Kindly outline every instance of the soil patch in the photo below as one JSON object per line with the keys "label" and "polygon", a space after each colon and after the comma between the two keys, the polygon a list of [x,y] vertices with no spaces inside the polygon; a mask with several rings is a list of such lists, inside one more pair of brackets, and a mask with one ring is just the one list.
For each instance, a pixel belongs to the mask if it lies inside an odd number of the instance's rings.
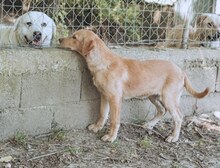
{"label": "soil patch", "polygon": [[118,135],[118,139],[113,143],[102,142],[100,139],[108,129],[105,128],[97,134],[92,133],[86,130],[73,130],[69,131],[57,130],[50,133],[33,137],[27,137],[20,133],[13,138],[3,142],[0,142],[0,157],[12,156],[12,160],[7,163],[0,163],[0,167],[31,168],[73,168],[77,167],[104,168],[116,167],[125,168],[147,168],[169,167],[178,168],[195,168],[199,167],[204,168],[220,168],[220,134],[216,131],[210,131],[203,127],[197,126],[193,123],[185,122],[182,127],[180,139],[177,143],[168,143],[164,141],[164,138],[168,136],[172,130],[173,127],[171,121],[167,120],[159,123],[151,133],[135,124],[122,124]]}

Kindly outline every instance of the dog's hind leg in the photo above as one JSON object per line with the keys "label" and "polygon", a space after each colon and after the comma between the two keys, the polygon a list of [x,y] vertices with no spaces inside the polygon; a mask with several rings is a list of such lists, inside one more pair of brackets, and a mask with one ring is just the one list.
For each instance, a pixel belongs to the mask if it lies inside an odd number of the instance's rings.
{"label": "dog's hind leg", "polygon": [[99,117],[96,123],[94,124],[89,125],[88,129],[91,131],[95,132],[95,133],[102,129],[108,117],[109,109],[109,103],[105,96],[103,95],[101,95],[101,103]]}
{"label": "dog's hind leg", "polygon": [[156,95],[148,97],[151,102],[155,105],[156,109],[156,113],[152,120],[151,120],[145,124],[144,123],[143,127],[151,130],[151,128],[152,130],[154,126],[159,122],[166,112],[166,110],[163,105],[161,101],[159,100],[159,96]]}
{"label": "dog's hind leg", "polygon": [[166,139],[167,142],[176,142],[179,138],[181,128],[182,122],[183,116],[182,118],[179,114],[180,112],[179,108],[175,107],[177,108],[175,110],[171,110],[169,111],[172,116],[174,120],[174,129],[171,135],[169,135]]}
{"label": "dog's hind leg", "polygon": [[[183,116],[179,108],[179,101],[178,103],[179,98],[177,98],[178,96],[175,98],[175,97],[173,94],[171,97],[167,96],[164,96],[164,100],[163,100],[165,107],[170,113],[174,121],[174,129],[171,135],[169,135],[166,139],[167,142],[176,142],[179,138],[181,128],[183,117]],[[171,95],[170,93],[169,95]]]}

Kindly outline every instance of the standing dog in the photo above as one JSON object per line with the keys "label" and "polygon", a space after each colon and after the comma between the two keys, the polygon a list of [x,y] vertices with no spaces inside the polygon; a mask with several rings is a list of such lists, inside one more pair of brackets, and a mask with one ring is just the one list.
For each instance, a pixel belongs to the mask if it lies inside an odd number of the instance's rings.
{"label": "standing dog", "polygon": [[38,47],[49,47],[51,44],[53,35],[56,31],[56,27],[54,22],[50,17],[45,14],[41,12],[33,11],[29,11],[31,12],[26,13],[18,18],[13,26],[4,25],[0,25],[0,46],[11,46],[15,45],[24,46],[28,45]]}
{"label": "standing dog", "polygon": [[173,133],[165,140],[169,142],[176,142],[179,137],[183,116],[179,108],[179,101],[183,87],[185,87],[190,94],[197,98],[202,98],[208,94],[209,90],[208,87],[201,93],[195,91],[192,87],[189,80],[184,72],[174,64],[168,61],[162,60],[155,60],[141,61],[123,58],[118,56],[110,51],[101,39],[94,33],[88,30],[79,30],[72,35],[71,37],[59,39],[61,47],[66,48],[70,48],[71,50],[79,52],[85,59],[90,70],[93,76],[94,85],[97,87],[101,94],[101,105],[99,117],[97,122],[89,126],[88,129],[94,132],[96,132],[102,129],[107,119],[109,111],[110,109],[110,131],[102,137],[102,141],[108,141],[112,142],[116,139],[120,123],[120,113],[122,101],[123,98],[129,98],[143,96],[147,96],[157,109],[157,113],[153,119],[143,126],[147,128],[152,129],[157,122],[162,118],[166,111],[169,111],[174,121],[175,125]]}

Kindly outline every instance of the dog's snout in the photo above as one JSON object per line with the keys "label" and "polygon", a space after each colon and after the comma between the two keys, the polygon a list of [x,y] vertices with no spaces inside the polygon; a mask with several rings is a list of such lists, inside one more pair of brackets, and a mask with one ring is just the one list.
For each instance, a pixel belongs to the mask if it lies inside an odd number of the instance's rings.
{"label": "dog's snout", "polygon": [[39,41],[40,40],[41,40],[42,33],[40,31],[36,31],[34,32],[33,33],[33,37],[34,39]]}

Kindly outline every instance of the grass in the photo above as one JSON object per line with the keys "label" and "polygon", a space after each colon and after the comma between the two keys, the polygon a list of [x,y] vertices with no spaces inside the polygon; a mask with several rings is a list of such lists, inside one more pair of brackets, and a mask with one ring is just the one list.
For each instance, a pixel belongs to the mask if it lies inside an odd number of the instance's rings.
{"label": "grass", "polygon": [[152,145],[152,143],[150,139],[146,139],[148,138],[146,136],[145,138],[139,141],[138,144],[141,148],[146,149],[150,148]]}
{"label": "grass", "polygon": [[133,115],[135,116],[131,119],[132,121],[132,123],[140,125],[143,125],[145,122],[146,124],[147,116],[143,117],[141,117],[138,115]]}
{"label": "grass", "polygon": [[23,132],[17,132],[13,139],[14,144],[21,145],[25,145],[27,137],[26,136]]}
{"label": "grass", "polygon": [[83,151],[84,150],[80,147],[69,147],[65,150],[68,152],[70,152],[71,155],[78,155],[82,153]]}
{"label": "grass", "polygon": [[50,139],[57,141],[64,141],[66,137],[66,131],[65,131],[62,129],[54,129],[52,132],[51,137],[50,135]]}
{"label": "grass", "polygon": [[176,163],[174,163],[171,168],[180,168],[180,166]]}

